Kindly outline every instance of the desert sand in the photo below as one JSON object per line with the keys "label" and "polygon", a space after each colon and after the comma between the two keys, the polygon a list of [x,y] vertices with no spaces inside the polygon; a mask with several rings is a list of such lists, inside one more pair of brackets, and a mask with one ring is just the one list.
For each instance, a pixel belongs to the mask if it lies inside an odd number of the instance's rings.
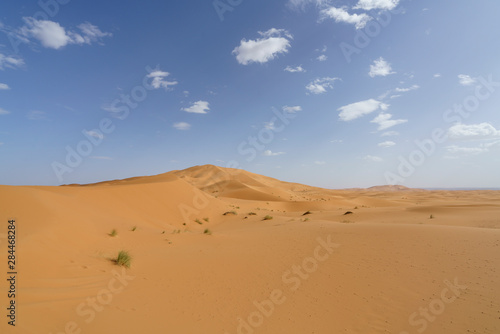
{"label": "desert sand", "polygon": [[[54,187],[30,186],[0,186],[0,233],[2,276],[7,278],[7,227],[9,219],[15,219],[17,226],[17,264],[16,327],[8,325],[8,281],[3,277],[0,284],[1,333],[202,333],[207,334],[270,333],[396,333],[500,333],[500,191],[431,191],[394,187],[377,187],[366,189],[330,190],[289,183],[243,171],[205,165],[158,175],[91,184]],[[112,261],[122,249],[132,256],[130,269],[120,266]]]}

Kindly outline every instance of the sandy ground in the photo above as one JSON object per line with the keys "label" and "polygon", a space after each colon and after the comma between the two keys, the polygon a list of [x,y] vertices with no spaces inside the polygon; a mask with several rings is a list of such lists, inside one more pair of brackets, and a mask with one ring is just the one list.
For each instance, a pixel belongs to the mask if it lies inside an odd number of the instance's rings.
{"label": "sandy ground", "polygon": [[[400,333],[500,333],[500,191],[428,191],[389,187],[346,190],[329,190],[283,182],[255,174],[206,165],[159,175],[82,186],[42,187],[22,187],[0,186],[0,251],[2,276],[0,287],[0,333],[220,333],[273,333]],[[16,261],[16,327],[8,325],[7,225],[9,219],[15,219],[17,228]],[[129,270],[119,266],[112,261],[122,249],[133,256]],[[117,236],[109,236],[114,228]]]}

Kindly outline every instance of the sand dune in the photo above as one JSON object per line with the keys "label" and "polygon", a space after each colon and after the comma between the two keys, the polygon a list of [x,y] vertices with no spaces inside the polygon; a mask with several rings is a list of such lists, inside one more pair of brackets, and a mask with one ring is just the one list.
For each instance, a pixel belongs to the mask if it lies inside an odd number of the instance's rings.
{"label": "sand dune", "polygon": [[[500,191],[434,191],[412,190],[399,187],[376,187],[369,189],[329,190],[281,181],[249,172],[206,165],[158,175],[84,185],[71,185],[59,187],[0,186],[0,239],[3,262],[7,259],[7,221],[15,218],[17,225],[18,286],[16,327],[7,325],[7,280],[1,279],[2,333],[283,333],[500,333]],[[112,261],[121,249],[133,256],[130,269],[118,266]]]}

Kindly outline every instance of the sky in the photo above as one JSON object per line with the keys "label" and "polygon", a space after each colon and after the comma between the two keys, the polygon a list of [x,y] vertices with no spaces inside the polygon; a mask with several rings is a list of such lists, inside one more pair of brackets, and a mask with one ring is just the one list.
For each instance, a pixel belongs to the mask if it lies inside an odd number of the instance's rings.
{"label": "sky", "polygon": [[500,2],[489,0],[421,1],[401,0],[280,0],[105,1],[53,0],[29,1],[1,1],[0,6],[0,185],[54,185],[92,182],[155,174],[206,164],[238,168],[288,181],[329,188],[369,187],[374,185],[395,184],[423,188],[500,187],[500,33]]}

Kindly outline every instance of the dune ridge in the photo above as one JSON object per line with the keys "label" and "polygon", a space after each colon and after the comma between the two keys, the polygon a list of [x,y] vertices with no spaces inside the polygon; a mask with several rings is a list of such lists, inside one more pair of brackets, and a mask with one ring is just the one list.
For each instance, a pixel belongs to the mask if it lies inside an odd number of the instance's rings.
{"label": "dune ridge", "polygon": [[[87,184],[55,187],[29,186],[0,186],[0,245],[5,249],[7,220],[15,219],[18,226],[19,286],[18,303],[19,317],[15,329],[2,320],[0,333],[128,333],[151,332],[194,333],[395,333],[495,333],[500,333],[500,191],[432,191],[391,186],[356,189],[332,190],[286,182],[241,170],[204,165],[157,175]],[[120,268],[112,261],[121,249],[132,255],[131,269]],[[7,282],[2,279],[0,303],[5,310]]]}

